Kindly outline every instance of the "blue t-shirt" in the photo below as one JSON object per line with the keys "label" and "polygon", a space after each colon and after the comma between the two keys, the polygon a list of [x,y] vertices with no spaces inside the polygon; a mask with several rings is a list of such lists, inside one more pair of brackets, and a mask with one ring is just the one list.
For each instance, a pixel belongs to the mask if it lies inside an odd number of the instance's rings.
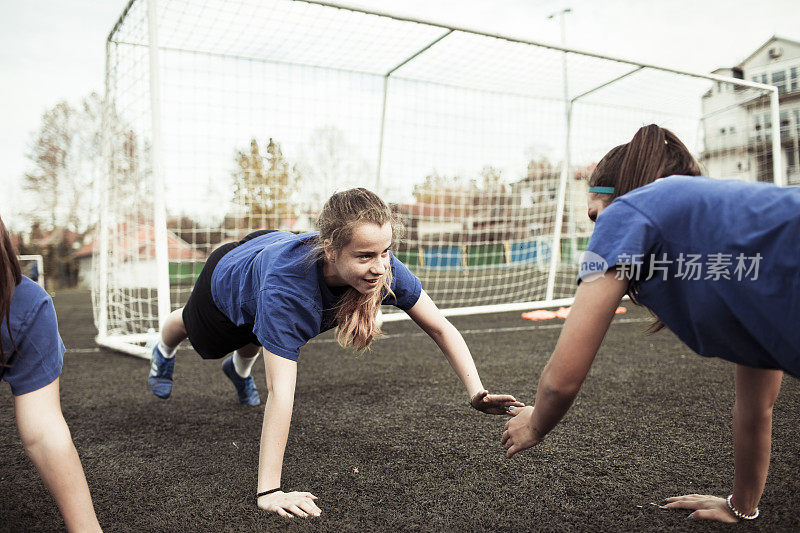
{"label": "blue t-shirt", "polygon": [[[324,282],[321,262],[309,258],[316,233],[295,234],[284,232],[272,232],[245,242],[224,255],[214,269],[211,284],[212,297],[219,310],[238,326],[252,324],[254,333],[263,347],[276,355],[296,361],[299,355],[299,348],[312,338],[334,326],[334,308],[341,294],[335,294]],[[407,310],[414,306],[421,293],[421,282],[401,262],[391,255],[392,280],[391,287],[397,300],[389,295],[383,302]]]}
{"label": "blue t-shirt", "polygon": [[[769,184],[710,179],[705,177],[671,176],[630,192],[614,200],[598,217],[588,250],[602,257],[609,267],[619,265],[639,284],[638,300],[650,309],[685,343],[700,355],[720,358],[751,367],[782,369],[800,378],[800,188],[778,188]],[[581,277],[587,274],[583,265]]]}
{"label": "blue t-shirt", "polygon": [[[7,324],[4,318],[0,327],[0,338],[9,368],[0,367],[0,375],[11,387],[12,393],[17,396],[37,390],[53,382],[61,373],[65,348],[59,334],[55,310],[50,296],[37,284],[23,275],[20,284],[16,286],[12,296],[9,314],[11,336],[14,342],[9,338]],[[15,344],[17,352],[12,351]]]}

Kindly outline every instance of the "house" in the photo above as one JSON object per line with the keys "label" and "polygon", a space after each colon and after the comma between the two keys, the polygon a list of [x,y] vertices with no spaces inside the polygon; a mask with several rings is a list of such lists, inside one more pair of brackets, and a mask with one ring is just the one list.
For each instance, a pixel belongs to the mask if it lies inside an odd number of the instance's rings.
{"label": "house", "polygon": [[[708,174],[716,177],[741,179],[751,181],[772,181],[772,134],[773,128],[769,98],[760,93],[742,86],[716,82],[702,98],[703,119],[702,123],[705,139],[705,147],[700,158]],[[716,69],[713,73],[775,86],[779,91],[781,150],[780,155],[787,185],[800,185],[800,42],[774,35],[737,66]]]}
{"label": "house", "polygon": [[[155,288],[157,284],[157,277],[155,243],[155,228],[148,224],[120,223],[113,234],[110,245],[109,282],[114,288]],[[191,278],[193,273],[201,268],[207,256],[173,233],[167,231],[167,242],[171,278],[182,277],[185,269],[181,265],[189,265],[187,276]],[[78,249],[72,256],[78,263],[79,272],[78,277],[79,286],[91,287],[94,274],[93,267],[93,255],[98,244],[95,240]]]}

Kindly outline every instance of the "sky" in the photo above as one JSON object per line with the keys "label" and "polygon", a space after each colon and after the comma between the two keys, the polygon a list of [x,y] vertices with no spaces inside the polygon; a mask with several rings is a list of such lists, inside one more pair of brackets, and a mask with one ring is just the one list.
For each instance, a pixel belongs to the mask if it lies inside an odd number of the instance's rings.
{"label": "sky", "polygon": [[[566,8],[572,9],[565,19],[566,45],[572,48],[695,72],[707,73],[717,68],[733,66],[741,61],[774,34],[800,41],[800,4],[795,0],[677,0],[661,1],[627,0],[374,0],[347,2],[372,9],[558,45],[562,36],[559,22],[547,16]],[[26,210],[36,206],[22,206],[21,179],[28,166],[25,156],[39,126],[42,113],[63,99],[75,104],[92,91],[103,92],[105,38],[128,2],[120,0],[0,0],[0,70],[3,82],[0,86],[0,204],[0,215],[18,223]]]}

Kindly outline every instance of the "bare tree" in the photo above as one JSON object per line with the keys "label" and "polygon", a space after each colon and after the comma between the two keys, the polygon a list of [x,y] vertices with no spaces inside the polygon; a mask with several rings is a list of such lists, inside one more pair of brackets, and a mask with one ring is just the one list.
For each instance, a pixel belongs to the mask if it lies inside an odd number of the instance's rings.
{"label": "bare tree", "polygon": [[332,124],[317,129],[312,133],[301,156],[301,166],[304,179],[303,187],[304,193],[303,204],[310,211],[318,211],[330,195],[337,190],[361,186],[369,187],[372,183],[369,165],[359,154],[355,146],[348,142],[343,132]]}
{"label": "bare tree", "polygon": [[77,233],[84,233],[93,221],[93,203],[89,199],[101,162],[101,142],[102,100],[96,93],[92,93],[83,100],[77,110],[64,100],[42,114],[42,122],[29,151],[26,155],[31,164],[31,169],[25,173],[23,187],[33,198],[36,207],[29,217],[32,223],[37,222],[48,230],[61,226]]}

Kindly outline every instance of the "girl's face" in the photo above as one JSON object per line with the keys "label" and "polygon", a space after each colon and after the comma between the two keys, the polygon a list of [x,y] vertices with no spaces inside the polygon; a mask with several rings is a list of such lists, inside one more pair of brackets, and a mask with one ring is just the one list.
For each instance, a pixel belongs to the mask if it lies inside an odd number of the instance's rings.
{"label": "girl's face", "polygon": [[389,247],[392,241],[392,228],[389,222],[381,226],[374,223],[366,222],[355,226],[351,241],[340,250],[326,250],[326,271],[325,282],[331,286],[339,286],[350,285],[362,294],[370,293],[382,286],[382,279],[390,265]]}

